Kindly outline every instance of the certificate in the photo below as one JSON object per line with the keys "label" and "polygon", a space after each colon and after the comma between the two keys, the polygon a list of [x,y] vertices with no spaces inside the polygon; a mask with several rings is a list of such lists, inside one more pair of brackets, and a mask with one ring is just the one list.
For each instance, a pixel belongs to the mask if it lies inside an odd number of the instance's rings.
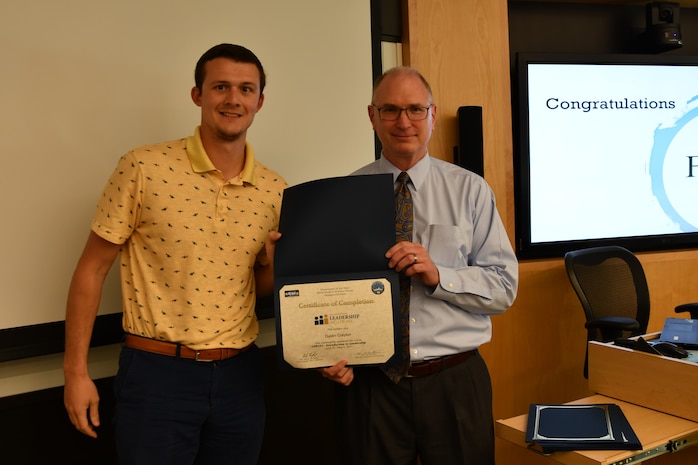
{"label": "certificate", "polygon": [[394,327],[391,293],[391,283],[386,279],[358,279],[345,281],[295,284],[289,284],[282,287],[279,292],[281,324],[284,329],[283,357],[286,363],[295,368],[313,368],[331,366],[345,359],[350,365],[386,363],[393,355],[395,348],[393,339]]}
{"label": "certificate", "polygon": [[285,189],[281,210],[279,227],[282,237],[277,243],[274,258],[275,315],[277,350],[280,368],[313,368],[331,366],[344,359],[353,365],[391,363],[402,355],[394,349],[399,344],[400,306],[398,273],[389,268],[385,253],[395,242],[393,180],[391,174],[382,174],[321,179]]}

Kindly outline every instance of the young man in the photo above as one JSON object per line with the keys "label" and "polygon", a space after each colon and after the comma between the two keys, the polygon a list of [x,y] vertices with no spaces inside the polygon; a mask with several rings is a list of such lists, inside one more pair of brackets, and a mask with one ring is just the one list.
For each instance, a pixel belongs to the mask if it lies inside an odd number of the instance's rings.
{"label": "young man", "polygon": [[383,148],[382,157],[354,174],[390,173],[401,180],[406,172],[412,214],[411,237],[398,242],[385,253],[390,266],[409,279],[409,366],[397,377],[388,377],[382,368],[347,367],[345,361],[321,370],[324,376],[337,382],[336,399],[337,434],[343,463],[347,465],[416,465],[418,457],[422,465],[494,465],[494,439],[490,377],[487,368],[477,348],[491,339],[490,315],[500,314],[512,305],[516,295],[518,279],[518,264],[495,205],[493,193],[482,177],[457,166],[429,156],[427,147],[436,119],[436,109],[429,84],[415,69],[400,67],[388,71],[376,81],[368,114]]}
{"label": "young man", "polygon": [[82,432],[94,438],[99,425],[98,394],[87,370],[88,349],[104,279],[114,260],[119,255],[123,303],[123,326],[126,336],[115,384],[116,397],[115,428],[120,464],[256,464],[262,440],[265,414],[263,399],[264,366],[255,341],[259,331],[255,311],[256,295],[272,291],[273,270],[271,260],[285,180],[256,161],[245,134],[264,103],[265,74],[261,63],[251,51],[238,45],[222,44],[209,49],[197,62],[191,98],[201,109],[201,123],[192,136],[175,141],[137,148],[122,156],[100,199],[87,242],[77,266],[69,290],[66,315],[65,404],[72,423]]}

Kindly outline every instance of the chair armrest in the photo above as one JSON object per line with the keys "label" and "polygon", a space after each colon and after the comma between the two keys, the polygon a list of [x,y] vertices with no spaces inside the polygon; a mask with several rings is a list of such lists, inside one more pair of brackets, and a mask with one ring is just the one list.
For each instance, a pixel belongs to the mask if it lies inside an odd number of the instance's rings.
{"label": "chair armrest", "polygon": [[627,331],[633,331],[639,328],[639,322],[635,319],[624,317],[605,317],[601,318],[590,320],[585,323],[586,329],[597,328],[602,330],[605,329],[613,329]]}
{"label": "chair armrest", "polygon": [[691,303],[687,303],[679,305],[675,307],[675,313],[689,312],[692,319],[698,319],[698,302]]}

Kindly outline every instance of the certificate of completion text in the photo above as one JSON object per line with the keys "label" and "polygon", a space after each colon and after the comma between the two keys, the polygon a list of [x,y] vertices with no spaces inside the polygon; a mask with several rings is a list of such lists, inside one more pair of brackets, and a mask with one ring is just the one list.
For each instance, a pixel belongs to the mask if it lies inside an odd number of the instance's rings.
{"label": "certificate of completion text", "polygon": [[314,368],[331,366],[344,359],[351,365],[385,363],[394,353],[394,332],[391,284],[387,279],[370,278],[344,281],[295,284],[286,284],[279,291],[280,322],[283,335],[283,358],[291,366],[297,368]]}

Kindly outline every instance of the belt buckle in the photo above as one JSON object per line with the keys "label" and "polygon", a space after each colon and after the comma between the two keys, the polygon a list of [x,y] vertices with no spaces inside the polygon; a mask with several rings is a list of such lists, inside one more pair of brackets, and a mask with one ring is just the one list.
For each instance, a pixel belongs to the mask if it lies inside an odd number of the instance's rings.
{"label": "belt buckle", "polygon": [[198,362],[205,362],[209,363],[215,361],[212,359],[204,359],[200,358],[201,351],[197,351],[199,350],[195,351],[195,355],[194,360]]}

